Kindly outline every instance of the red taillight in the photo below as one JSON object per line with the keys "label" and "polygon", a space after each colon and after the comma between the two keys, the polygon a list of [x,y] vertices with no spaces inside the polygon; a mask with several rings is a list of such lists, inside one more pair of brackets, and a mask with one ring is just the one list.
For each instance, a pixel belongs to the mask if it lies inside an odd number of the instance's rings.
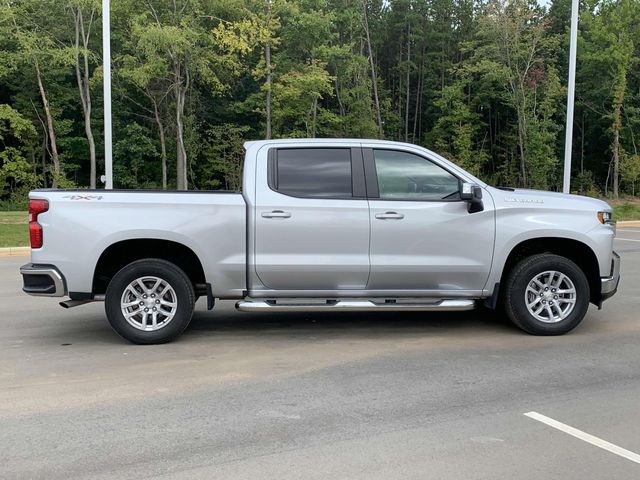
{"label": "red taillight", "polygon": [[30,222],[29,224],[30,242],[31,248],[35,249],[37,248],[41,248],[43,244],[43,230],[41,225],[36,222]]}
{"label": "red taillight", "polygon": [[30,199],[29,204],[29,222],[30,242],[31,248],[41,248],[43,245],[43,230],[41,225],[37,221],[39,214],[46,212],[49,208],[49,204],[47,200],[41,199]]}
{"label": "red taillight", "polygon": [[49,207],[48,201],[43,199],[29,199],[29,221],[37,221],[37,216],[41,213],[48,211]]}

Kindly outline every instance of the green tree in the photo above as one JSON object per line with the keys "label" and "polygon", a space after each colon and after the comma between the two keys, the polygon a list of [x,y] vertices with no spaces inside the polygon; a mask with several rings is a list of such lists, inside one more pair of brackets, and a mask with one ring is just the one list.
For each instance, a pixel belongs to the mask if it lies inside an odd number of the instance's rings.
{"label": "green tree", "polygon": [[95,73],[96,54],[92,51],[91,40],[95,26],[94,22],[99,13],[100,5],[98,0],[72,0],[67,7],[72,17],[74,37],[72,43],[76,80],[82,106],[84,127],[89,149],[90,174],[89,172],[90,189],[96,188],[96,172],[97,168],[96,155],[96,148],[92,125],[92,95],[91,91],[92,81],[92,66]]}
{"label": "green tree", "polygon": [[55,24],[52,19],[63,16],[60,3],[52,0],[37,1],[33,0],[23,0],[15,3],[5,2],[2,11],[4,32],[1,49],[5,52],[2,61],[4,66],[0,68],[0,74],[19,73],[30,77],[36,83],[46,122],[46,129],[52,165],[52,184],[55,188],[63,179],[56,129],[56,117],[61,114],[51,103],[47,82],[62,82],[63,73],[71,64],[71,52],[51,29]]}
{"label": "green tree", "polygon": [[[503,100],[515,113],[520,183],[527,188],[531,183],[527,167],[547,153],[535,151],[535,147],[542,147],[543,143],[537,139],[532,143],[533,136],[530,131],[532,119],[537,118],[536,111],[538,100],[538,85],[549,69],[546,60],[548,52],[552,49],[557,39],[552,36],[545,36],[546,24],[543,17],[543,10],[525,0],[506,2],[499,0],[490,0],[486,7],[486,13],[480,22],[479,39],[479,46],[475,54],[485,76],[492,77],[503,89]],[[543,127],[543,132],[534,126],[538,133],[542,133],[543,137],[553,130]],[[533,161],[528,160],[529,156]]]}
{"label": "green tree", "polygon": [[442,111],[432,130],[427,138],[439,153],[455,162],[475,175],[481,174],[487,156],[481,146],[476,146],[476,139],[478,132],[482,127],[480,116],[471,110],[467,102],[468,96],[464,93],[465,85],[462,83],[444,87],[441,92],[441,96],[435,101],[435,105]]}
{"label": "green tree", "polygon": [[230,124],[224,124],[210,128],[204,138],[205,142],[203,150],[203,161],[198,164],[198,176],[201,180],[201,185],[206,188],[215,189],[222,187],[227,190],[239,191],[242,186],[242,170],[244,162],[244,138],[248,131],[249,127]]}
{"label": "green tree", "polygon": [[34,187],[37,183],[37,177],[33,171],[33,165],[28,159],[34,160],[35,142],[37,135],[34,125],[9,105],[0,104],[0,161],[0,195],[13,194],[20,190],[24,191]]}
{"label": "green tree", "polygon": [[[546,189],[559,189],[562,153],[570,0],[552,0],[548,8],[530,0],[120,0],[112,2],[114,168],[118,187],[155,188],[238,188],[243,141],[257,138],[326,136],[380,138],[411,141],[434,149],[487,181]],[[101,157],[102,115],[98,0],[0,0],[0,102],[34,127],[36,136],[23,144],[5,128],[6,143],[0,150],[14,174],[27,172],[35,177],[11,177],[0,194],[0,201],[21,194],[34,178],[43,186],[94,186]],[[584,0],[581,5],[573,146],[575,189],[586,194],[636,193],[637,134],[640,129],[640,3],[636,0]]]}
{"label": "green tree", "polygon": [[623,153],[620,165],[620,172],[622,180],[630,184],[631,186],[631,194],[635,196],[636,192],[635,188],[637,180],[640,180],[640,155],[636,154],[629,154]]}
{"label": "green tree", "polygon": [[145,11],[135,19],[135,35],[139,38],[137,43],[142,60],[163,68],[162,77],[170,79],[174,113],[176,153],[177,189],[183,190],[188,188],[188,154],[185,144],[185,112],[187,97],[198,81],[211,95],[219,95],[227,90],[232,79],[239,74],[242,66],[238,54],[247,54],[254,44],[255,24],[249,20],[230,21],[211,14],[219,11],[222,16],[226,13],[216,1],[198,0],[146,0]]}

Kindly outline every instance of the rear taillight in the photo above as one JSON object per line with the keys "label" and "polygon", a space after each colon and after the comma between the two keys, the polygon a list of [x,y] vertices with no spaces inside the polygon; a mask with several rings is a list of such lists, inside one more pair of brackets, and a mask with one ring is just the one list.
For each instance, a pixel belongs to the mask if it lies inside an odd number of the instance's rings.
{"label": "rear taillight", "polygon": [[37,221],[39,214],[46,212],[49,208],[49,204],[47,200],[41,199],[30,199],[29,204],[29,224],[30,242],[31,248],[41,248],[43,245],[43,230],[41,225]]}

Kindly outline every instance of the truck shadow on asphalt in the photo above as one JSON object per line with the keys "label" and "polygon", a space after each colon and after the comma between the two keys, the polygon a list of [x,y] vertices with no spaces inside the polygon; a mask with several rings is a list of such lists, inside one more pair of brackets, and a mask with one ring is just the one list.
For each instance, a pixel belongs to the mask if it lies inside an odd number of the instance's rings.
{"label": "truck shadow on asphalt", "polygon": [[[182,335],[173,342],[184,345],[193,342],[222,341],[252,341],[265,339],[289,342],[312,339],[319,340],[363,339],[390,338],[402,339],[433,336],[439,338],[473,336],[520,336],[525,335],[502,315],[483,309],[466,312],[387,312],[267,313],[241,313],[227,307],[210,312],[201,307],[195,313],[190,324]],[[58,345],[62,346],[99,344],[104,345],[128,345],[129,342],[117,335],[110,327],[103,313],[98,310],[86,314],[67,314],[65,318],[48,324],[36,342],[40,345]]]}
{"label": "truck shadow on asphalt", "polygon": [[[244,313],[235,311],[230,303],[223,302],[212,311],[207,311],[200,303],[188,328],[175,342],[182,344],[204,340],[253,340],[267,338],[271,340],[293,341],[312,338],[317,339],[337,340],[341,339],[390,338],[404,339],[414,337],[460,338],[467,334],[471,336],[498,336],[515,337],[528,336],[509,321],[503,314],[482,308],[466,312],[334,312],[308,313]],[[96,309],[92,312],[78,315],[67,313],[64,320],[48,324],[40,339],[47,339],[46,344],[129,344],[111,329],[101,309]],[[593,307],[577,330],[583,333],[592,333],[599,328],[597,319],[590,318],[597,310]]]}
{"label": "truck shadow on asphalt", "polygon": [[344,337],[380,334],[405,336],[409,334],[429,335],[435,333],[442,334],[450,331],[452,333],[462,330],[521,334],[503,315],[483,309],[466,312],[368,312],[286,313],[242,313],[230,311],[217,312],[196,311],[190,325],[185,333],[190,337],[212,334],[218,335],[228,333],[246,335],[256,334],[274,336],[281,335],[288,338],[298,335],[329,335],[333,337]]}

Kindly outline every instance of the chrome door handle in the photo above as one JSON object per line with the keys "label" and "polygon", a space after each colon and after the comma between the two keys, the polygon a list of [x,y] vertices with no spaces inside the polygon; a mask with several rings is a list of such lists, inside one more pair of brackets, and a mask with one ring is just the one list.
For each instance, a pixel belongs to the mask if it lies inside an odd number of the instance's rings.
{"label": "chrome door handle", "polygon": [[404,218],[404,215],[396,212],[391,211],[387,211],[389,212],[375,214],[375,218],[378,219],[384,219],[382,220],[390,219],[394,219],[399,220]]}
{"label": "chrome door handle", "polygon": [[267,212],[262,212],[261,216],[264,218],[289,218],[291,217],[291,213],[282,211],[283,210],[273,210],[275,211]]}

